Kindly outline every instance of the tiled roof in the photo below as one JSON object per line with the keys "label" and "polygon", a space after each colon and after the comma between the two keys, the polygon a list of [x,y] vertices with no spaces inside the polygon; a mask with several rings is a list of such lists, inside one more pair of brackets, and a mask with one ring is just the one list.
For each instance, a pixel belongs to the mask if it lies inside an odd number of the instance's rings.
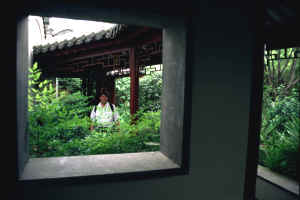
{"label": "tiled roof", "polygon": [[65,40],[60,42],[57,42],[50,44],[35,46],[33,48],[33,54],[36,55],[45,53],[57,50],[60,50],[70,48],[74,46],[80,45],[85,43],[89,43],[94,41],[107,40],[111,40],[116,38],[119,34],[122,31],[128,27],[127,25],[121,25],[119,24],[107,30],[103,30],[99,32],[95,33],[94,32],[90,34],[86,35],[83,35],[79,37],[75,37],[69,40]]}

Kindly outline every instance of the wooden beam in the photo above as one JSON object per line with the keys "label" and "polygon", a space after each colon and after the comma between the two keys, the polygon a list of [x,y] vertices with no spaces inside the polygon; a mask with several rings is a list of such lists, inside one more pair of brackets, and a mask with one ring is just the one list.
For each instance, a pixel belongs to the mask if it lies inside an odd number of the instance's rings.
{"label": "wooden beam", "polygon": [[138,97],[139,93],[138,88],[139,90],[139,85],[138,66],[136,66],[135,49],[133,48],[131,48],[129,52],[129,56],[130,74],[130,113],[131,115],[136,114],[136,113],[138,109]]}
{"label": "wooden beam", "polygon": [[[94,57],[108,55],[129,51],[129,48],[120,48],[122,49],[106,50],[100,53],[99,52],[97,53],[92,53],[88,55],[82,56],[78,56],[72,59],[70,59],[64,60],[65,63],[72,62],[85,59],[90,59],[88,58]],[[93,65],[93,62],[92,63]]]}

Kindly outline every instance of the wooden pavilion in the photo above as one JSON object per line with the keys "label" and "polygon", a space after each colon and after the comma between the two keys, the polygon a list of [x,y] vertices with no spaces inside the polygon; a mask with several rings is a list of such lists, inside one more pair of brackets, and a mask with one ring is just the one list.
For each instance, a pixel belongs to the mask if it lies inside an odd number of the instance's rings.
{"label": "wooden pavilion", "polygon": [[162,64],[162,30],[148,27],[125,25],[116,25],[110,29],[75,38],[41,46],[35,46],[33,49],[33,58],[34,62],[38,62],[38,65],[42,72],[42,76],[46,78],[60,77],[81,78],[82,82],[82,90],[84,95],[92,96],[92,90],[96,88],[96,96],[98,96],[101,88],[105,88],[111,93],[110,101],[115,104],[115,78],[130,76],[130,113],[133,114],[138,110],[139,78],[146,73],[145,68],[147,66]]}

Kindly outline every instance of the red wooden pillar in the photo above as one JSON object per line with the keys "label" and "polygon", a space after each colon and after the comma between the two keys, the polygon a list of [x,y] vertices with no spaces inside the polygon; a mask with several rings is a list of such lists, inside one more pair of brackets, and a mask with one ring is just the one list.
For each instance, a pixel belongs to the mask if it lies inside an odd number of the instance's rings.
{"label": "red wooden pillar", "polygon": [[129,57],[130,75],[130,114],[132,115],[136,113],[138,109],[138,95],[139,83],[138,70],[138,66],[136,66],[135,51],[134,47],[133,49],[132,47],[129,52]]}

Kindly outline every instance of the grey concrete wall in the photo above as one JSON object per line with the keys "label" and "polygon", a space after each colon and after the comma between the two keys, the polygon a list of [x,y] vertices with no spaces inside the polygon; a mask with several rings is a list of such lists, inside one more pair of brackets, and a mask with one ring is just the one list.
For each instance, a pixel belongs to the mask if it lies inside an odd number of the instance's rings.
{"label": "grey concrete wall", "polygon": [[161,124],[160,151],[166,155],[179,165],[181,165],[182,157],[183,130],[184,112],[184,99],[185,79],[186,75],[185,71],[186,65],[186,28],[185,24],[179,24],[178,26],[169,28],[168,27],[163,30],[163,67],[164,65],[163,74],[163,84],[161,101],[162,111]]}
{"label": "grey concrete wall", "polygon": [[[64,200],[69,199],[75,200],[102,199],[119,200],[117,199],[146,200],[162,199],[179,200],[204,199],[217,200],[239,200],[243,199],[248,128],[251,70],[254,63],[252,59],[254,38],[253,27],[249,25],[256,12],[247,12],[245,7],[251,8],[252,1],[244,1],[239,5],[229,5],[216,0],[204,0],[192,6],[196,11],[192,19],[192,37],[188,38],[192,45],[188,47],[192,53],[190,65],[188,67],[191,72],[192,97],[190,163],[190,175],[155,179],[123,182],[114,182],[103,184],[85,184],[42,186],[33,186],[29,184],[22,186],[18,192],[24,199]],[[176,18],[165,18],[158,14],[149,17],[143,10],[122,13],[118,10],[97,10],[91,3],[92,11],[87,9],[83,6],[73,7],[54,6],[48,1],[40,1],[46,4],[39,3],[37,7],[43,8],[45,12],[55,12],[61,15],[68,13],[70,17],[74,12],[81,16],[91,16],[100,19],[109,19],[113,21],[142,24],[146,22],[158,27],[172,24]],[[144,7],[160,5],[153,3]],[[175,4],[170,0],[170,8]],[[117,0],[113,5],[119,5]]]}
{"label": "grey concrete wall", "polygon": [[[28,158],[28,136],[26,132],[27,128],[27,87],[29,59],[28,46],[28,20],[26,17],[22,17],[17,25],[17,39],[16,37],[17,43],[17,66],[16,64],[17,69],[16,80],[17,116],[17,133],[18,131],[17,140],[18,161],[19,165],[18,172],[21,173]],[[25,86],[25,91],[24,89]]]}
{"label": "grey concrete wall", "polygon": [[251,70],[253,63],[252,57],[253,55],[254,32],[249,23],[250,14],[239,5],[233,8],[215,1],[209,3],[205,2],[199,3],[199,7],[198,16],[193,18],[194,20],[192,25],[194,26],[192,42],[192,65],[187,67],[192,67],[192,97],[191,130],[191,153],[190,176],[187,177],[189,184],[185,185],[187,199],[193,199],[188,194],[197,194],[205,199],[224,199],[239,200],[243,199],[243,195],[245,178],[245,171],[247,139],[248,131]]}

